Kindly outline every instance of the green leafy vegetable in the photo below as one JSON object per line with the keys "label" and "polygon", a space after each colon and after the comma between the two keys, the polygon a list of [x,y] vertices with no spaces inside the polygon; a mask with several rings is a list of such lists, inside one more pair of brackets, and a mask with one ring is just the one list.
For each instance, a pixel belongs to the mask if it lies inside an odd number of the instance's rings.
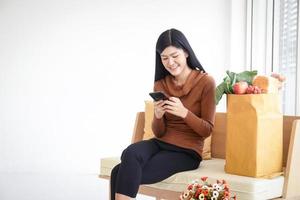
{"label": "green leafy vegetable", "polygon": [[257,70],[250,71],[246,71],[239,73],[237,73],[231,72],[227,70],[226,72],[227,76],[224,78],[222,83],[218,85],[216,89],[216,93],[215,100],[216,104],[218,104],[224,94],[232,94],[233,92],[233,86],[236,82],[245,81],[250,85],[252,84],[253,77],[254,78],[257,74]]}

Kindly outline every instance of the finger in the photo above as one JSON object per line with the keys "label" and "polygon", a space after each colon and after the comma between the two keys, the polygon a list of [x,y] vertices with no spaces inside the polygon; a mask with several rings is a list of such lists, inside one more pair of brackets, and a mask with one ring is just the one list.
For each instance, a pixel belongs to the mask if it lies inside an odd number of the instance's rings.
{"label": "finger", "polygon": [[164,104],[165,105],[157,106],[156,109],[160,110],[164,110],[166,105]]}
{"label": "finger", "polygon": [[165,106],[166,105],[176,106],[177,103],[172,101],[166,100],[165,102]]}
{"label": "finger", "polygon": [[172,110],[166,110],[166,112],[170,114],[175,115],[177,116],[177,112],[176,112]]}
{"label": "finger", "polygon": [[166,108],[163,107],[162,110],[163,113],[166,112]]}
{"label": "finger", "polygon": [[157,106],[161,107],[165,104],[164,101],[160,101],[157,105]]}
{"label": "finger", "polygon": [[157,105],[163,101],[161,100],[157,101],[153,101],[153,104],[156,105]]}
{"label": "finger", "polygon": [[155,107],[156,106],[161,107],[165,104],[163,100],[159,100],[159,101],[154,102]]}
{"label": "finger", "polygon": [[170,97],[169,100],[173,102],[179,102],[180,101],[179,98],[175,97]]}
{"label": "finger", "polygon": [[171,105],[165,105],[164,107],[165,111],[176,111],[176,107]]}

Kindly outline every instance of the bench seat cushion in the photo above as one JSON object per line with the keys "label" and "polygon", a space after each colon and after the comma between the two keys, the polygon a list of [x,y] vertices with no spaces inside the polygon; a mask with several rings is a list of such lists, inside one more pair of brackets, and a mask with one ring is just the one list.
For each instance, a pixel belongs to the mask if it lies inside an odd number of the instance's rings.
{"label": "bench seat cushion", "polygon": [[[149,185],[147,185],[156,188],[163,189],[180,192],[184,191],[189,183],[196,179],[199,179],[204,176],[207,176],[210,183],[214,183],[218,179],[223,179],[227,181],[229,185],[232,192],[237,194],[237,198],[243,200],[263,200],[275,198],[280,197],[282,193],[284,181],[284,177],[280,176],[270,179],[256,178],[234,175],[225,173],[224,170],[225,160],[221,159],[216,159],[214,158],[210,160],[206,160],[202,161],[198,169],[184,172],[178,173],[158,183]],[[100,175],[110,176],[111,169],[120,162],[119,158],[112,157],[110,158],[105,158],[101,159],[101,166]]]}

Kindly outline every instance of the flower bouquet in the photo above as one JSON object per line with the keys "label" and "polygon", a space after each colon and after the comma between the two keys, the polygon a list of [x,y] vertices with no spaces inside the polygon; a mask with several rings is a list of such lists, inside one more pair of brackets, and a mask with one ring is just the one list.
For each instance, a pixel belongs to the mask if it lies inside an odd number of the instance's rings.
{"label": "flower bouquet", "polygon": [[217,180],[217,182],[213,184],[208,183],[207,178],[208,177],[202,177],[201,180],[202,180],[202,184],[197,180],[193,181],[189,186],[188,184],[187,190],[183,192],[180,196],[180,200],[228,200],[232,199],[236,200],[236,196],[231,197],[231,193],[230,192],[229,187],[225,180]]}

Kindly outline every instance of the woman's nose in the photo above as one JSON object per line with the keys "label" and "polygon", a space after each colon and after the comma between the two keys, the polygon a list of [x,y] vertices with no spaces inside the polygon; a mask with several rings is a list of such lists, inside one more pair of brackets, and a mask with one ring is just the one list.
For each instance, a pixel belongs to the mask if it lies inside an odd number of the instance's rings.
{"label": "woman's nose", "polygon": [[174,63],[174,61],[171,57],[169,60],[168,58],[168,63],[169,65],[173,65]]}

